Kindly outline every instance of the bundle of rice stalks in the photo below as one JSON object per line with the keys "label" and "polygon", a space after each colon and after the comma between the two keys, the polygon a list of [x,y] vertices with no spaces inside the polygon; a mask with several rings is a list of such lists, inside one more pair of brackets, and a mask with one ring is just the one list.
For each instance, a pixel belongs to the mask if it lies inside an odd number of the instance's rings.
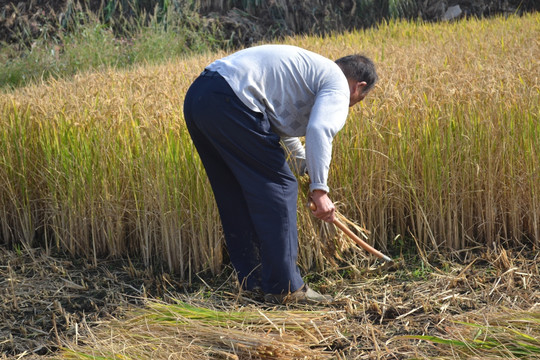
{"label": "bundle of rice stalks", "polygon": [[192,304],[179,300],[174,304],[152,302],[143,310],[134,311],[124,319],[103,323],[94,328],[88,328],[85,338],[79,338],[76,344],[69,344],[62,357],[69,359],[85,359],[89,358],[110,359],[114,358],[145,359],[302,359],[326,359],[331,357],[330,352],[323,350],[343,336],[336,328],[343,316],[342,312],[330,311],[264,311],[250,307],[244,307],[235,311],[215,309]]}
{"label": "bundle of rice stalks", "polygon": [[425,340],[447,348],[447,358],[456,358],[495,359],[503,358],[540,359],[540,312],[536,311],[525,312],[519,311],[510,311],[510,309],[503,309],[506,311],[487,314],[479,314],[469,315],[467,321],[453,321],[453,325],[446,326],[449,336],[445,337],[425,335],[405,336],[403,338]]}

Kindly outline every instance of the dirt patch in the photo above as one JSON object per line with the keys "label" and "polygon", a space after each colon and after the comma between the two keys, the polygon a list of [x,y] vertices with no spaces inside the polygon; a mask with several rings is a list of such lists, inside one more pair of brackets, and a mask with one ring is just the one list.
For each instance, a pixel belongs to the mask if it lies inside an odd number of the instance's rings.
{"label": "dirt patch", "polygon": [[100,261],[97,267],[82,261],[72,260],[63,256],[51,256],[41,249],[33,249],[29,251],[10,251],[0,248],[0,340],[0,354],[11,356],[24,354],[43,355],[49,354],[57,349],[61,337],[76,336],[80,324],[108,318],[130,307],[139,305],[147,294],[158,296],[171,287],[176,286],[181,289],[183,285],[175,282],[167,275],[155,276],[142,265],[124,261]]}

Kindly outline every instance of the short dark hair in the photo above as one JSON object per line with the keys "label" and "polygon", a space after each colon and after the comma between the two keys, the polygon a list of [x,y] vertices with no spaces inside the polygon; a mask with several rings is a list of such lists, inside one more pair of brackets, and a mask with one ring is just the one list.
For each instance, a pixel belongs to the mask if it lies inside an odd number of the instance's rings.
{"label": "short dark hair", "polygon": [[378,79],[378,76],[376,72],[375,66],[372,60],[365,56],[360,54],[355,54],[346,56],[340,58],[335,61],[340,67],[344,73],[347,78],[353,79],[360,82],[365,81],[367,85],[363,92],[369,92],[374,86]]}

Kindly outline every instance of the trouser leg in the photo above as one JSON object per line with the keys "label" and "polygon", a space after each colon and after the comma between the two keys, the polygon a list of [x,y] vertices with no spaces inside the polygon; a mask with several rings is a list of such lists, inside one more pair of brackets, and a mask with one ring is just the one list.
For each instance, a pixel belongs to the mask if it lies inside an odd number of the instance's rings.
{"label": "trouser leg", "polygon": [[[230,260],[237,273],[238,279],[243,288],[250,290],[262,286],[261,282],[259,250],[259,241],[252,223],[247,205],[243,196],[240,185],[215,148],[193,123],[187,121],[188,129],[205,168],[218,206]],[[229,218],[234,214],[234,219]]]}
{"label": "trouser leg", "polygon": [[[279,137],[271,131],[268,123],[261,114],[251,111],[238,99],[224,80],[220,78],[199,78],[186,95],[185,110],[185,117],[210,180],[216,198],[231,259],[235,268],[242,268],[241,263],[249,261],[240,255],[237,260],[232,260],[239,244],[245,249],[251,247],[244,244],[248,242],[258,249],[261,266],[261,276],[263,291],[271,293],[279,293],[285,291],[294,291],[304,285],[296,263],[298,250],[296,220],[297,186],[296,179],[287,165],[284,153],[279,143]],[[245,233],[247,229],[256,233],[254,237]]]}

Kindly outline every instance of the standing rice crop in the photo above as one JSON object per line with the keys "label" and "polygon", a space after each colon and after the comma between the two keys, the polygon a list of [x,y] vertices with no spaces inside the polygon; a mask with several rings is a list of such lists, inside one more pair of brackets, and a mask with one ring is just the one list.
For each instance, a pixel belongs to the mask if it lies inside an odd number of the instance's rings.
{"label": "standing rice crop", "polygon": [[[374,29],[324,37],[294,37],[285,41],[334,58],[353,52],[363,52],[375,59],[381,80],[376,89],[357,109],[352,110],[345,128],[334,141],[334,159],[330,178],[331,196],[340,206],[340,211],[372,231],[370,242],[381,248],[396,249],[402,239],[415,240],[417,249],[424,252],[498,246],[537,247],[540,236],[540,84],[539,14],[437,24],[391,22]],[[182,101],[188,86],[206,64],[225,53],[215,53],[168,61],[164,64],[78,74],[69,80],[54,80],[1,94],[0,98],[0,243],[51,246],[98,261],[100,256],[140,255],[147,264],[162,263],[185,278],[202,269],[217,271],[223,260],[223,240],[214,200],[204,172],[183,124]],[[337,240],[332,228],[315,221],[303,207],[299,207],[300,263],[303,268],[322,269],[347,251],[363,252]],[[305,193],[300,194],[299,204],[305,204]]]}

